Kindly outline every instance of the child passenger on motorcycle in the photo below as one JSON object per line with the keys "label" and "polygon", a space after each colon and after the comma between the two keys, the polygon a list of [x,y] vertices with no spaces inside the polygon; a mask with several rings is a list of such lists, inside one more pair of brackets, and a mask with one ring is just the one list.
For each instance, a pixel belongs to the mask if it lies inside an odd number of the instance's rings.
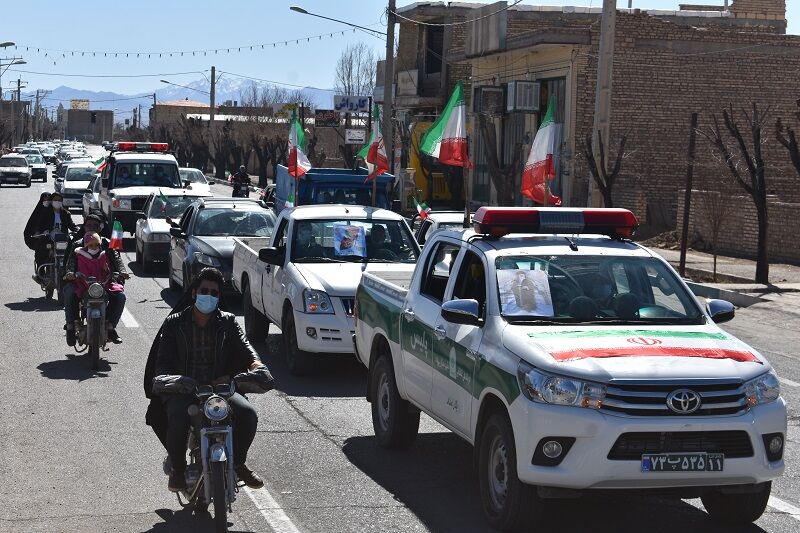
{"label": "child passenger on motorcycle", "polygon": [[[88,288],[88,278],[93,277],[99,282],[104,282],[108,299],[108,304],[106,310],[106,325],[108,332],[108,339],[117,344],[122,342],[116,331],[116,327],[122,315],[126,299],[123,286],[112,277],[111,262],[106,251],[101,249],[101,238],[98,233],[92,232],[85,235],[83,241],[83,247],[76,249],[68,262],[67,267],[66,279],[74,282],[74,294],[81,301]],[[80,272],[81,276],[75,274]]]}

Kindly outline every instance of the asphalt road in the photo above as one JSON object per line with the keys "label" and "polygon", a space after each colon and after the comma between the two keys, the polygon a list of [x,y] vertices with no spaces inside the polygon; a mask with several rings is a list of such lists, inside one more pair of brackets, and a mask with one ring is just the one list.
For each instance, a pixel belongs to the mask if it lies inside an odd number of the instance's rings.
{"label": "asphalt road", "polygon": [[[161,467],[164,451],[144,422],[143,369],[152,339],[177,295],[169,290],[165,272],[144,276],[134,263],[133,242],[127,239],[125,257],[134,275],[127,285],[128,306],[120,330],[125,342],[103,354],[107,361],[100,373],[89,372],[87,363],[63,342],[63,311],[47,300],[32,279],[32,254],[22,241],[22,228],[42,189],[52,190],[52,180],[43,186],[0,188],[0,266],[0,323],[6,339],[0,347],[0,390],[6,391],[0,446],[0,531],[12,533],[67,531],[96,532],[119,531],[190,532],[211,530],[210,519],[184,512],[168,491]],[[276,376],[277,391],[251,398],[260,414],[259,431],[247,462],[266,479],[265,490],[240,492],[230,519],[231,531],[276,532],[436,531],[469,532],[487,531],[481,512],[476,477],[471,468],[471,448],[424,415],[419,438],[411,451],[385,452],[373,440],[369,406],[364,399],[365,371],[351,358],[329,359],[314,376],[299,379],[289,375],[281,357],[280,333],[273,327],[266,343],[255,346]],[[761,304],[739,311],[727,329],[769,356],[784,381],[783,393],[791,413],[786,459],[787,473],[773,485],[774,502],[758,523],[741,531],[792,532],[800,530],[800,411],[800,309],[779,309],[778,304]],[[734,529],[714,526],[698,501],[676,501],[627,495],[553,502],[541,528],[568,532],[601,531],[728,532]],[[229,195],[227,187],[215,184],[214,188]]]}

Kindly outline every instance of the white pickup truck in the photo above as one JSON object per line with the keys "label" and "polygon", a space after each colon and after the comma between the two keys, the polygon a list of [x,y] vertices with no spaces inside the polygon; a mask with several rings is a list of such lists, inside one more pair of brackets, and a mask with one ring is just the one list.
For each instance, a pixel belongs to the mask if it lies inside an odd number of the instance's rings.
{"label": "white pickup truck", "polygon": [[413,270],[420,251],[405,220],[399,215],[387,210],[351,205],[300,206],[281,211],[271,238],[234,238],[233,284],[243,297],[246,333],[252,341],[265,340],[270,322],[279,325],[283,333],[284,351],[288,368],[292,373],[301,374],[313,367],[313,354],[353,353],[353,305],[356,289],[364,272],[380,273],[390,278],[409,275]]}
{"label": "white pickup truck", "polygon": [[401,278],[366,272],[355,296],[357,357],[368,367],[368,392],[375,434],[382,447],[409,447],[417,434],[421,410],[473,445],[483,507],[492,528],[534,530],[547,498],[572,497],[593,489],[667,490],[681,498],[700,497],[709,515],[724,523],[749,523],[762,515],[770,495],[771,481],[782,474],[787,415],[777,376],[763,356],[716,325],[734,317],[734,306],[720,299],[701,303],[664,259],[629,240],[637,224],[632,212],[620,209],[482,208],[473,216],[474,230],[439,230],[427,241],[415,271]]}

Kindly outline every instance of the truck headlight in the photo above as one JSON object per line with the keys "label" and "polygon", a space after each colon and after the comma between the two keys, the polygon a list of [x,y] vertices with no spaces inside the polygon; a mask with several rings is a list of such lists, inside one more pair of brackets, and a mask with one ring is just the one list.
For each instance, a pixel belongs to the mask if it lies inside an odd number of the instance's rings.
{"label": "truck headlight", "polygon": [[204,412],[207,418],[213,421],[220,421],[226,419],[229,413],[229,403],[223,398],[219,396],[212,396],[204,403]]}
{"label": "truck headlight", "polygon": [[222,264],[219,258],[201,253],[202,252],[195,252],[195,258],[197,262],[204,265],[219,268]]}
{"label": "truck headlight", "polygon": [[529,399],[535,402],[559,405],[575,406],[598,409],[602,406],[602,401],[606,395],[606,385],[543,372],[524,361],[520,361],[518,368],[517,375],[521,391]]}
{"label": "truck headlight", "polygon": [[753,406],[772,402],[776,400],[780,397],[780,384],[777,376],[773,369],[758,377],[746,382],[744,386],[745,394],[747,399],[748,405]]}
{"label": "truck headlight", "polygon": [[305,289],[303,293],[304,307],[306,313],[325,314],[333,314],[334,312],[330,298],[325,292],[311,289]]}

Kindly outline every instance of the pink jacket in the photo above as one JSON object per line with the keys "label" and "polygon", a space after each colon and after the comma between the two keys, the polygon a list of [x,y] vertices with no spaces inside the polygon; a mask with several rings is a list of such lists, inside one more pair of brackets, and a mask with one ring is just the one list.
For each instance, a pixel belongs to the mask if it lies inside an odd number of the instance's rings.
{"label": "pink jacket", "polygon": [[[83,248],[77,248],[75,251],[77,271],[87,278],[94,277],[98,281],[102,281],[109,277],[110,271],[110,261],[104,250],[97,255],[93,257]],[[82,277],[78,277],[75,281],[75,292],[77,297],[82,298],[88,288],[88,284],[86,279]],[[111,281],[105,284],[107,292],[123,292],[124,288],[121,284]]]}

